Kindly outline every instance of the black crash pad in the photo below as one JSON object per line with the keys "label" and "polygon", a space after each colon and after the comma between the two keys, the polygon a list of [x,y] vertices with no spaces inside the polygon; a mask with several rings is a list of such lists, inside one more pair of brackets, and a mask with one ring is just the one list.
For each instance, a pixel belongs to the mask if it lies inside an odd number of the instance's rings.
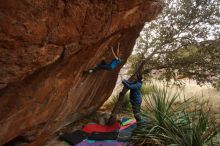
{"label": "black crash pad", "polygon": [[83,132],[85,131],[78,130],[76,131],[75,131],[71,133],[65,133],[60,136],[61,139],[67,142],[72,145],[75,145],[79,143],[88,137],[89,133]]}
{"label": "black crash pad", "polygon": [[118,135],[118,132],[94,132],[88,136],[88,139],[91,140],[116,140]]}

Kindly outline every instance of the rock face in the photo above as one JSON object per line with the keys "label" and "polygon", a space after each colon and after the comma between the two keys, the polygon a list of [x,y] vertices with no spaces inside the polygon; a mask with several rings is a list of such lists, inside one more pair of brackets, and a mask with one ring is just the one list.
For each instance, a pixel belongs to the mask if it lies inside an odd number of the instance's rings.
{"label": "rock face", "polygon": [[118,42],[120,42],[120,47],[121,57],[125,62],[131,52],[135,42],[145,22],[154,19],[161,11],[163,7],[163,2],[151,0],[134,0],[130,1],[124,0],[36,0],[0,0],[0,101],[0,146],[18,136],[28,136],[35,139],[46,134],[52,134],[66,124],[77,119],[82,115],[86,115],[98,109],[110,95],[114,87],[120,67],[113,71],[98,71],[97,73],[86,76],[82,76],[83,71],[92,67],[98,63],[104,58],[111,61],[112,56],[111,51],[107,46],[112,46],[116,48]]}

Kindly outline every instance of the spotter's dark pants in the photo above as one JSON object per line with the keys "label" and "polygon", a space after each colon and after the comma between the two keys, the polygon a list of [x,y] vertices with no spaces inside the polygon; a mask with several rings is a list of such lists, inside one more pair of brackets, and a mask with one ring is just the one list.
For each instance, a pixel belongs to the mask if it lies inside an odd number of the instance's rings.
{"label": "spotter's dark pants", "polygon": [[141,105],[136,105],[132,104],[132,110],[135,118],[138,124],[139,123],[141,122]]}

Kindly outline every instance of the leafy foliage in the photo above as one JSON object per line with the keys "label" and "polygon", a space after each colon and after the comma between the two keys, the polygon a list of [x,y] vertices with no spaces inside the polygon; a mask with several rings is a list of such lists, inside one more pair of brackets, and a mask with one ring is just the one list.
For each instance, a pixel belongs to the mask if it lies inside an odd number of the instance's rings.
{"label": "leafy foliage", "polygon": [[130,73],[134,73],[140,64],[144,62],[142,70],[143,73],[148,73],[154,71],[160,70],[159,74],[159,78],[168,80],[175,79],[182,77],[188,77],[196,80],[200,83],[209,82],[213,83],[213,81],[219,78],[220,70],[220,20],[220,0],[165,0],[166,6],[163,13],[154,21],[145,25],[137,42],[135,52],[136,52],[130,60],[131,68]]}

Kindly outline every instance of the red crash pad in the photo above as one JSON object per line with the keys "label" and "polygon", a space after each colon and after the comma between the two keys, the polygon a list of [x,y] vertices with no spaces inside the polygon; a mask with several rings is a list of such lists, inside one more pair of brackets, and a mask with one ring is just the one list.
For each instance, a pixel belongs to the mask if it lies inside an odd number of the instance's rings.
{"label": "red crash pad", "polygon": [[88,124],[84,126],[82,130],[85,132],[89,133],[96,132],[111,132],[117,130],[119,130],[120,126],[120,124],[118,123],[113,124],[115,125],[109,125],[111,126],[106,125],[92,124]]}

